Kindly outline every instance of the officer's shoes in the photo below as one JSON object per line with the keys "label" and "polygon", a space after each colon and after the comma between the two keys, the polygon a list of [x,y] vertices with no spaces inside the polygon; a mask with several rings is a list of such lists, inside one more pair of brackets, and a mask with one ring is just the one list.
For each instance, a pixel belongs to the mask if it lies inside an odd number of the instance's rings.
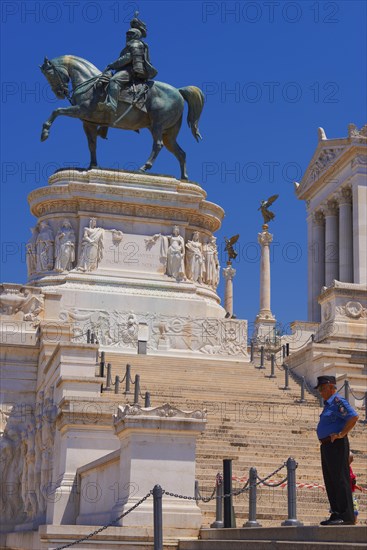
{"label": "officer's shoes", "polygon": [[346,525],[350,524],[349,522],[345,522],[343,519],[336,517],[331,516],[328,520],[321,521],[320,524],[320,525],[327,526],[342,525]]}

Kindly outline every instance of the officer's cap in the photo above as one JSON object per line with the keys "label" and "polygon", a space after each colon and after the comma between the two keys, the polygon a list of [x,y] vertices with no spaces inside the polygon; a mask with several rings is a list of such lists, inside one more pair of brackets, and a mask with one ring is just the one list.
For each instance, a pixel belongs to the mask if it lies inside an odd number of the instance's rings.
{"label": "officer's cap", "polygon": [[324,376],[319,376],[317,379],[317,386],[314,387],[314,389],[318,389],[319,387],[320,386],[324,384],[332,384],[336,385],[336,380],[335,376],[322,375]]}

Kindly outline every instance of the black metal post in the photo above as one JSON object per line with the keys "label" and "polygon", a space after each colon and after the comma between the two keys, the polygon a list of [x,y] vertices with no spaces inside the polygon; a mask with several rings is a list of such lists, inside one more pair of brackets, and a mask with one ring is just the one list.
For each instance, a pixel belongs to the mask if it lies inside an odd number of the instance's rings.
{"label": "black metal post", "polygon": [[89,328],[87,331],[87,343],[91,343],[91,331]]}
{"label": "black metal post", "polygon": [[314,342],[315,340],[315,334],[312,333],[311,336],[311,342]]}
{"label": "black metal post", "polygon": [[100,377],[104,377],[105,358],[105,352],[102,351],[101,353],[100,366]]}
{"label": "black metal post", "polygon": [[305,395],[305,380],[304,376],[302,376],[301,381],[301,394],[300,403],[302,403],[306,402]]}
{"label": "black metal post", "polygon": [[251,341],[250,346],[250,361],[253,362],[254,358],[254,343],[255,342]]}
{"label": "black metal post", "polygon": [[125,382],[125,393],[130,393],[130,389],[131,371],[131,365],[129,364],[126,365]]}
{"label": "black metal post", "polygon": [[119,393],[120,381],[119,377],[117,374],[115,377],[115,385],[114,383],[115,389],[115,394],[118,394]]}
{"label": "black metal post", "polygon": [[223,459],[223,486],[224,496],[223,500],[224,514],[224,528],[232,528],[232,459]]}
{"label": "black metal post", "polygon": [[91,333],[90,343],[93,344],[95,343],[95,334],[93,333]]}
{"label": "black metal post", "polygon": [[270,378],[274,378],[276,377],[275,372],[275,354],[271,354],[271,371]]}
{"label": "black metal post", "polygon": [[209,527],[216,528],[223,528],[224,525],[223,520],[223,478],[219,472],[216,477],[216,520]]}
{"label": "black metal post", "polygon": [[106,389],[111,389],[112,381],[112,368],[111,363],[108,363],[107,366],[106,384]]}
{"label": "black metal post", "polygon": [[286,355],[286,346],[284,345],[282,345],[282,358],[284,359]]}
{"label": "black metal post", "polygon": [[297,519],[296,506],[296,472],[297,464],[294,458],[289,457],[287,461],[287,484],[288,506],[288,519],[281,523],[282,526],[301,526],[304,524]]}
{"label": "black metal post", "polygon": [[160,485],[155,485],[153,489],[153,505],[154,527],[154,550],[163,550],[163,544],[162,511],[162,497],[163,493],[162,489]]}
{"label": "black metal post", "polygon": [[249,511],[248,522],[244,523],[243,527],[262,527],[256,520],[257,488],[257,471],[255,467],[251,467],[249,471]]}
{"label": "black metal post", "polygon": [[350,393],[350,388],[349,381],[347,378],[345,381],[345,388],[344,390],[345,394],[345,398],[348,402],[349,401]]}
{"label": "black metal post", "polygon": [[282,389],[287,390],[289,390],[290,389],[289,384],[289,367],[285,364],[282,366],[284,367],[285,375],[285,387]]}
{"label": "black metal post", "polygon": [[145,405],[144,403],[145,408],[151,407],[150,394],[147,390],[145,393]]}
{"label": "black metal post", "polygon": [[261,346],[260,351],[260,364],[259,369],[265,369],[264,362],[264,346]]}
{"label": "black metal post", "polygon": [[290,351],[290,347],[289,343],[286,343],[286,356],[289,356]]}
{"label": "black metal post", "polygon": [[140,375],[136,374],[135,377],[134,400],[134,404],[138,404],[139,400],[140,392]]}

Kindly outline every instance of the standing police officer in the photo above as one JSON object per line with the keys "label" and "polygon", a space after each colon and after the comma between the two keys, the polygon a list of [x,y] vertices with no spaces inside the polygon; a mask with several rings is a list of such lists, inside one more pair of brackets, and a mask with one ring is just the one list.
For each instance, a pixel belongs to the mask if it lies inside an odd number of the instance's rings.
{"label": "standing police officer", "polygon": [[354,523],[354,513],[349,471],[349,443],[347,435],[358,421],[358,415],[348,402],[336,392],[336,378],[332,376],[319,376],[316,387],[324,400],[324,407],[317,428],[317,435],[321,444],[320,448],[323,476],[332,514],[329,519],[321,522],[321,525],[341,525]]}

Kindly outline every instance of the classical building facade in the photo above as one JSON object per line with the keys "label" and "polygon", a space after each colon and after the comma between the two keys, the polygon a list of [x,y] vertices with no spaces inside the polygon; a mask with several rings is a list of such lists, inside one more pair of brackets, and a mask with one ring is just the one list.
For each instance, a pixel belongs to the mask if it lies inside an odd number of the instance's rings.
{"label": "classical building facade", "polygon": [[308,232],[308,322],[302,325],[304,342],[313,332],[315,340],[294,353],[289,364],[300,374],[305,375],[311,383],[319,374],[336,374],[340,381],[347,377],[360,397],[366,388],[367,301],[367,125],[360,129],[353,124],[349,124],[347,138],[327,139],[325,132],[321,127],[318,131],[319,139],[316,150],[301,182],[295,186],[298,199],[306,201]]}

